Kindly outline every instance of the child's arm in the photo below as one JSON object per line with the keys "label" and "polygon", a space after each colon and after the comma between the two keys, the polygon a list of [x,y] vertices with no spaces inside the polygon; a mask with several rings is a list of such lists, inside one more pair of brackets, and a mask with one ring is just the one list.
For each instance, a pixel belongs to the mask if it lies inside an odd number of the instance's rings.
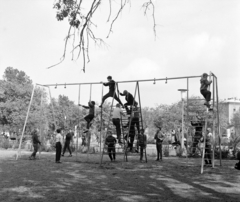
{"label": "child's arm", "polygon": [[89,106],[87,106],[79,104],[79,106],[81,106],[86,109],[89,109]]}

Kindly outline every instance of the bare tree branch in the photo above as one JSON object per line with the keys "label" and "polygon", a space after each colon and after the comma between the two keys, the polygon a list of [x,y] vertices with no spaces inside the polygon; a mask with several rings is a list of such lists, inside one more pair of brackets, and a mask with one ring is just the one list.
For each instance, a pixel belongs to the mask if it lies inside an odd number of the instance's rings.
{"label": "bare tree branch", "polygon": [[145,8],[144,13],[144,15],[147,15],[147,10],[151,9],[149,8],[152,7],[152,13],[153,25],[153,29],[155,38],[156,40],[156,28],[155,13],[155,7],[152,1],[152,0],[147,1],[149,2],[144,3],[142,7],[144,7]]}
{"label": "bare tree branch", "polygon": [[107,36],[107,39],[112,31],[113,32],[112,30],[114,22],[115,22],[122,11],[126,4],[127,0],[124,0],[124,2],[123,4],[123,0],[121,0],[121,4],[120,9],[119,9],[117,14],[113,20],[112,21],[110,27],[109,32]]}
{"label": "bare tree branch", "polygon": [[[90,41],[92,41],[97,45],[101,45],[106,43],[100,38],[96,37],[92,29],[92,25],[96,27],[98,26],[92,22],[92,18],[94,14],[98,9],[101,4],[102,0],[60,0],[56,0],[54,7],[57,11],[56,17],[58,21],[62,21],[67,17],[70,25],[65,41],[64,46],[63,55],[58,63],[48,67],[48,69],[56,66],[60,64],[65,60],[68,43],[71,36],[73,35],[72,42],[72,50],[70,51],[72,55],[72,60],[74,60],[74,52],[79,48],[77,57],[76,58],[77,60],[80,56],[83,60],[83,70],[85,73],[86,61],[90,63],[89,51]],[[112,21],[110,20],[112,15],[112,0],[108,1],[110,9],[108,17],[107,22],[111,21],[109,31],[107,37],[108,38],[113,31],[113,26],[116,21],[119,17],[128,2],[130,5],[130,0],[116,0],[120,2],[120,8],[117,10],[116,15]],[[147,15],[147,11],[152,9],[153,29],[156,40],[156,29],[155,12],[155,8],[152,0],[147,0],[142,6],[144,9],[144,15]],[[91,1],[89,10],[85,14],[81,8],[84,1],[88,3]],[[76,39],[79,40],[76,45]],[[73,26],[74,30],[71,30]]]}

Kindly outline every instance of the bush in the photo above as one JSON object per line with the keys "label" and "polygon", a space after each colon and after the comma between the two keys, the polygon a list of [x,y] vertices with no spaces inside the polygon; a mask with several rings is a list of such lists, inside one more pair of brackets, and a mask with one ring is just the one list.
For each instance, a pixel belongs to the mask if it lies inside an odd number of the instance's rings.
{"label": "bush", "polygon": [[[222,152],[222,159],[227,159],[229,156],[229,152],[230,154],[229,149],[222,149],[221,154]],[[220,152],[219,148],[216,148],[214,152],[215,154],[215,158],[218,159],[220,158]]]}
{"label": "bush", "polygon": [[163,153],[165,157],[169,157],[169,146],[165,146],[163,149]]}
{"label": "bush", "polygon": [[0,144],[1,148],[8,149],[10,146],[9,140],[7,138],[3,138],[1,141],[1,146]]}
{"label": "bush", "polygon": [[176,156],[181,157],[183,156],[184,149],[179,146],[176,148]]}

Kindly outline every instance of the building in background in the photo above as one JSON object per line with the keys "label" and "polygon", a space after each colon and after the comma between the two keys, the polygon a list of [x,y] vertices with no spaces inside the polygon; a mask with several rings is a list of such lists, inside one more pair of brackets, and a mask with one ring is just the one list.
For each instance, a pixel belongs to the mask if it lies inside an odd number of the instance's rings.
{"label": "building in background", "polygon": [[235,113],[240,111],[240,99],[234,98],[229,98],[225,100],[224,99],[223,103],[222,103],[225,109],[227,114],[228,120],[230,126],[227,130],[227,136],[228,138],[232,135],[231,134],[235,132],[234,127],[231,127],[231,121]]}

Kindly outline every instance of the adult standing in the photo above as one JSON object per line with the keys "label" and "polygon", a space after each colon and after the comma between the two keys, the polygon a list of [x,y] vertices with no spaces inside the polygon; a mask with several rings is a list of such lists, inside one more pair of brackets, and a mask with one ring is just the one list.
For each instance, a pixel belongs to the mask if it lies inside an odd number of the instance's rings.
{"label": "adult standing", "polygon": [[61,129],[57,129],[56,142],[56,163],[61,163],[61,160],[60,162],[62,148],[63,138],[61,132],[62,132]]}
{"label": "adult standing", "polygon": [[38,151],[39,147],[40,144],[41,146],[41,143],[38,138],[38,130],[36,129],[31,132],[32,138],[32,142],[34,150],[30,157],[29,156],[29,160],[34,160],[36,159],[36,155]]}
{"label": "adult standing", "polygon": [[120,104],[116,104],[116,108],[113,109],[112,116],[112,121],[116,128],[116,130],[118,142],[120,144],[122,143],[121,138],[121,131],[120,122],[121,116],[125,116],[125,114],[121,111],[120,106]]}
{"label": "adult standing", "polygon": [[106,139],[105,143],[108,147],[108,154],[111,161],[115,161],[116,157],[116,153],[115,148],[116,141],[115,137],[112,136],[112,132],[110,131],[108,131],[108,137]]}
{"label": "adult standing", "polygon": [[74,135],[73,131],[70,129],[66,136],[62,155],[63,157],[67,148],[68,150],[70,155],[69,155],[71,158],[72,154],[70,147],[70,144]]}
{"label": "adult standing", "polygon": [[131,112],[128,107],[129,106],[133,106],[131,105],[137,106],[138,103],[135,101],[133,95],[126,90],[124,90],[123,93],[120,93],[121,96],[125,96],[125,100],[127,101],[124,105],[125,108],[127,112],[127,114],[130,114]]}
{"label": "adult standing", "polygon": [[104,102],[107,98],[112,97],[117,101],[119,102],[119,104],[123,106],[123,105],[120,99],[118,98],[117,93],[115,90],[115,84],[116,84],[114,80],[113,80],[111,76],[108,76],[107,78],[108,82],[102,84],[105,86],[109,86],[109,92],[105,95],[103,96],[101,104],[100,103],[99,107],[103,107],[102,106]]}

